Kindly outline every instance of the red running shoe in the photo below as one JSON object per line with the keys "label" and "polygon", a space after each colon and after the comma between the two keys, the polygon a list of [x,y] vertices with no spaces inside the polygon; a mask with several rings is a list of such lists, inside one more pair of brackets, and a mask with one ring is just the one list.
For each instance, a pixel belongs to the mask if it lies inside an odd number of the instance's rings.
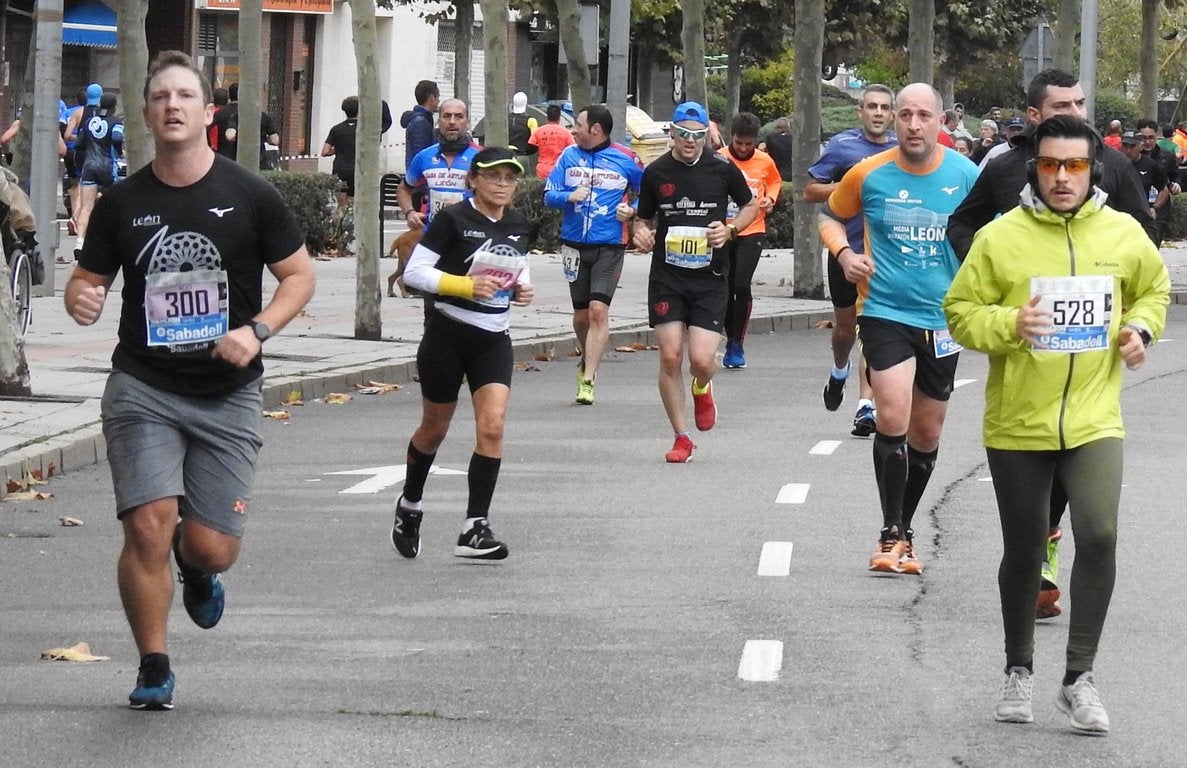
{"label": "red running shoe", "polygon": [[717,416],[717,411],[714,399],[712,382],[709,382],[708,389],[704,394],[697,394],[694,389],[692,393],[694,408],[695,423],[698,430],[707,431],[714,427]]}
{"label": "red running shoe", "polygon": [[666,453],[665,458],[668,463],[685,463],[690,461],[695,446],[687,435],[678,435],[675,439],[673,447],[670,451]]}

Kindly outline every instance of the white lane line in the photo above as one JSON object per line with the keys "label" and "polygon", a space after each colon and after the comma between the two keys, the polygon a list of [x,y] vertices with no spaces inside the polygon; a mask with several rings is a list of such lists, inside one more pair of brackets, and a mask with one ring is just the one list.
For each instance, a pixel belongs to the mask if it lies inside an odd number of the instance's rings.
{"label": "white lane line", "polygon": [[757,571],[757,576],[788,576],[790,571],[793,542],[764,542]]}
{"label": "white lane line", "polygon": [[982,477],[977,479],[978,482],[988,482],[992,483],[992,477]]}
{"label": "white lane line", "polygon": [[777,679],[782,666],[783,642],[775,640],[748,640],[744,647],[738,670],[738,677],[744,681],[759,682],[769,682]]}
{"label": "white lane line", "polygon": [[960,379],[955,381],[953,385],[953,389],[956,389],[968,384],[976,382],[976,379]]}
{"label": "white lane line", "polygon": [[812,447],[809,452],[810,455],[831,455],[841,445],[841,441],[837,440],[822,440]]}
{"label": "white lane line", "polygon": [[783,486],[778,493],[775,503],[782,504],[803,504],[806,499],[810,485],[806,484],[789,483]]}

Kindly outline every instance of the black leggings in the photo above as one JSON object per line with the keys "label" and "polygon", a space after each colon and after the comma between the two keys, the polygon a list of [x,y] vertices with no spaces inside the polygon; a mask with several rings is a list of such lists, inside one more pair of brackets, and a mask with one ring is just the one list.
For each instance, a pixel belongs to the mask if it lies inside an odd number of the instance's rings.
{"label": "black leggings", "polygon": [[752,280],[761,256],[764,235],[760,233],[738,237],[727,245],[727,251],[730,292],[725,322],[725,329],[728,340],[744,342],[752,306]]}
{"label": "black leggings", "polygon": [[1072,449],[1060,451],[1017,451],[986,448],[1001,520],[1003,553],[998,575],[1008,667],[1033,663],[1035,611],[1049,525],[1052,484],[1057,476],[1067,492],[1076,553],[1071,576],[1072,605],[1067,648],[1067,670],[1091,671],[1111,598],[1115,579],[1118,511],[1123,465],[1121,438],[1103,438]]}

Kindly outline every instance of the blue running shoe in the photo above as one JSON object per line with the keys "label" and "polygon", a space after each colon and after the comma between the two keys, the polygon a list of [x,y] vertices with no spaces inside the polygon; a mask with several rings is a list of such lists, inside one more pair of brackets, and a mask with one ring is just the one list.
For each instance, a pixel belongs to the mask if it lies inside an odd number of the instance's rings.
{"label": "blue running shoe", "polygon": [[723,367],[730,369],[745,369],[746,363],[743,348],[740,341],[727,341],[726,347],[722,363]]}
{"label": "blue running shoe", "polygon": [[170,710],[174,708],[173,697],[176,683],[174,675],[170,670],[163,679],[150,680],[151,675],[142,670],[138,674],[137,685],[129,697],[129,705],[132,709],[141,710]]}
{"label": "blue running shoe", "polygon": [[206,629],[216,626],[220,620],[225,606],[225,591],[218,574],[206,574],[189,566],[182,558],[179,551],[180,523],[175,530],[173,545],[174,555],[179,574],[179,582],[183,584],[183,603],[188,614],[194,623],[201,628]]}

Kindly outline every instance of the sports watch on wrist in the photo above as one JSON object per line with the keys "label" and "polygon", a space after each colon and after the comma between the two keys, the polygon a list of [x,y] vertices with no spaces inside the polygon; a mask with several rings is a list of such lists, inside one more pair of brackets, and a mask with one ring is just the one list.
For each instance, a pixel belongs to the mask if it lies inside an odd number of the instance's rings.
{"label": "sports watch on wrist", "polygon": [[738,230],[737,226],[732,223],[727,224],[727,228],[731,234],[731,239],[736,239],[738,236]]}
{"label": "sports watch on wrist", "polygon": [[250,320],[248,324],[252,329],[256,337],[261,343],[261,344],[272,336],[272,330],[268,325],[262,322],[254,320]]}

